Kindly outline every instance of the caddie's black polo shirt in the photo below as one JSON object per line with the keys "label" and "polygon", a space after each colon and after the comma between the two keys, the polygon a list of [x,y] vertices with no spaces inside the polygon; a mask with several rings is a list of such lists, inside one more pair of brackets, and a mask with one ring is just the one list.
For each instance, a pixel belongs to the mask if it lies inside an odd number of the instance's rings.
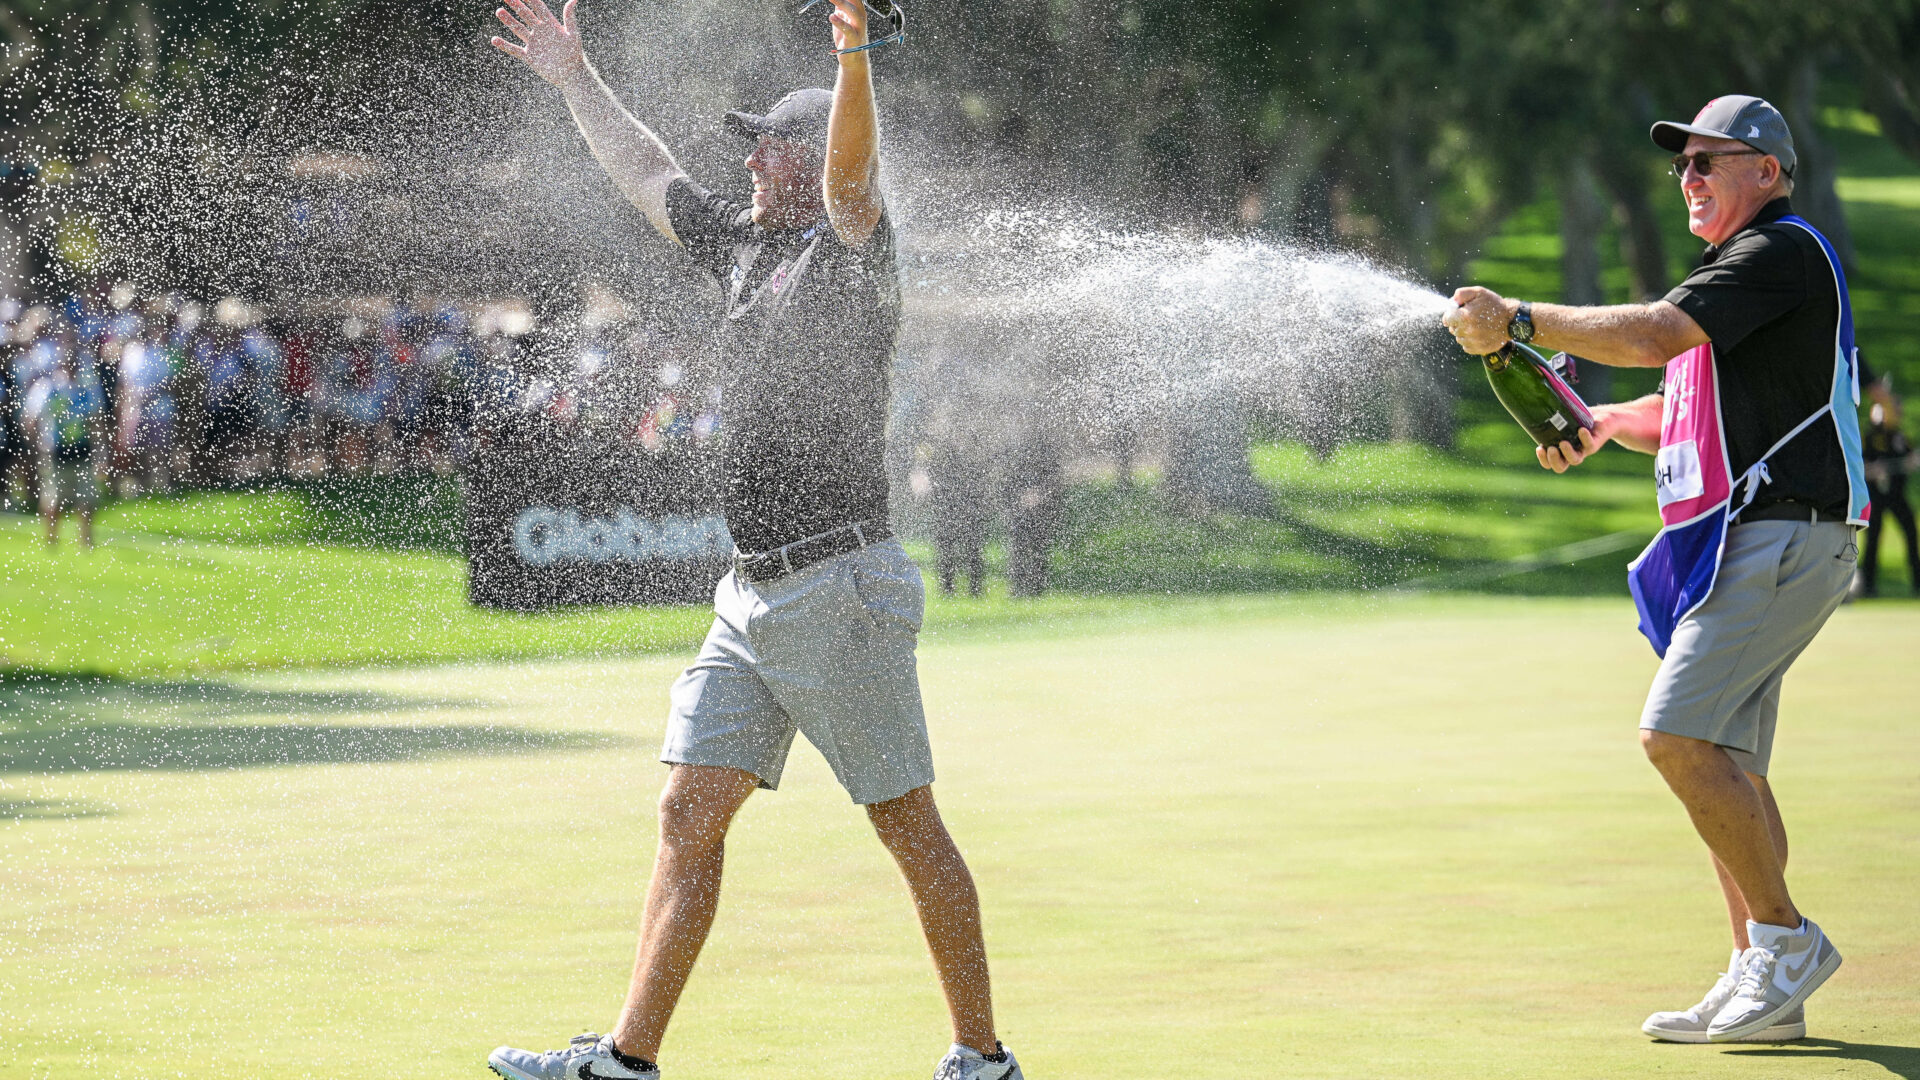
{"label": "caddie's black polo shirt", "polygon": [[889,520],[884,457],[890,366],[901,311],[890,223],[884,213],[869,240],[859,248],[845,246],[824,220],[808,228],[769,231],[751,222],[751,205],[736,205],[681,177],[669,186],[666,199],[670,224],[692,258],[718,281],[727,303],[722,346],[729,370],[721,401],[725,514],[735,545],[744,552],[765,551],[848,524]]}
{"label": "caddie's black polo shirt", "polygon": [[[1784,196],[1767,203],[1750,224],[1719,247],[1708,247],[1698,268],[1664,298],[1692,317],[1713,343],[1730,464],[1736,480],[1782,437],[1830,400],[1835,373],[1838,288],[1823,249],[1807,231],[1779,220],[1793,211]],[[1843,520],[1848,513],[1849,489],[1843,454],[1834,420],[1825,416],[1767,459],[1771,481],[1760,488],[1751,509],[1791,500]]]}

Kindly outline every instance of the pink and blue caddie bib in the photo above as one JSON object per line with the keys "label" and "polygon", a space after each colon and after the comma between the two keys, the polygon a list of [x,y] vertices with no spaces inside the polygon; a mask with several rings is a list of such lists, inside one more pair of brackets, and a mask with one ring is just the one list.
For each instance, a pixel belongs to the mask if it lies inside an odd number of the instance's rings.
{"label": "pink and blue caddie bib", "polygon": [[1661,439],[1654,467],[1662,530],[1629,568],[1629,585],[1639,613],[1639,628],[1663,659],[1679,623],[1706,601],[1716,582],[1730,522],[1753,500],[1761,485],[1771,481],[1766,460],[1824,416],[1831,416],[1842,448],[1849,484],[1849,523],[1864,526],[1869,510],[1857,414],[1859,391],[1852,316],[1846,283],[1837,255],[1825,237],[1798,215],[1785,215],[1778,221],[1805,229],[1819,242],[1835,278],[1839,313],[1835,334],[1834,371],[1828,402],[1785,435],[1739,478],[1734,477],[1727,452],[1714,350],[1709,342],[1668,361]]}

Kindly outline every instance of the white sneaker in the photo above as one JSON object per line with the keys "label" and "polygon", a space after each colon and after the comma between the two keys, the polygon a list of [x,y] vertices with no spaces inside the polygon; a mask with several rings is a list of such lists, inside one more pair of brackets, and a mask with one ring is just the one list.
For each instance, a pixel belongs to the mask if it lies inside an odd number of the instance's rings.
{"label": "white sneaker", "polygon": [[[1699,1003],[1687,1010],[1655,1012],[1642,1025],[1643,1032],[1656,1039],[1679,1043],[1709,1043],[1708,1025],[1734,994],[1740,970],[1740,952],[1732,951],[1727,969]],[[1785,1042],[1805,1037],[1804,1010],[1797,1007],[1763,1030],[1735,1041],[1748,1042]]]}
{"label": "white sneaker", "polygon": [[936,1067],[934,1080],[1025,1080],[1021,1068],[1011,1052],[1001,1045],[998,1050],[1005,1053],[1005,1061],[993,1062],[972,1048],[955,1042]]}
{"label": "white sneaker", "polygon": [[620,1063],[612,1051],[612,1035],[583,1034],[572,1039],[568,1048],[539,1054],[503,1046],[489,1054],[488,1065],[495,1073],[510,1080],[659,1080],[660,1072],[657,1066],[645,1071],[634,1070]]}
{"label": "white sneaker", "polygon": [[1797,930],[1748,922],[1750,946],[1742,955],[1734,995],[1707,1026],[1710,1042],[1732,1042],[1766,1029],[1798,1008],[1841,965],[1842,957],[1816,924],[1804,919]]}

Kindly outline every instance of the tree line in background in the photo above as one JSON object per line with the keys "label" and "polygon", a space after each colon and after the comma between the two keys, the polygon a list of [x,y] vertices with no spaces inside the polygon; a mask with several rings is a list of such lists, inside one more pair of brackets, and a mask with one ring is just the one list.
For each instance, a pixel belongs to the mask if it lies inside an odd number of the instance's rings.
{"label": "tree line in background", "polygon": [[1598,263],[1591,246],[1609,212],[1622,221],[1635,293],[1662,293],[1669,275],[1652,204],[1669,182],[1645,132],[1656,119],[1688,117],[1712,96],[1753,92],[1781,106],[1797,136],[1801,160],[1797,202],[1846,251],[1847,232],[1834,191],[1833,160],[1814,123],[1825,80],[1844,80],[1899,147],[1920,161],[1920,7],[1911,0],[1716,0],[1662,0],[1634,5],[1614,0],[1366,0],[1337,4],[1275,0],[1222,0],[1210,6],[1147,0],[1066,0],[1043,4],[972,0],[917,12],[923,45],[910,73],[918,94],[960,96],[949,123],[974,126],[1011,154],[1047,158],[1070,146],[1078,160],[1099,162],[1107,180],[1148,195],[1153,217],[1363,244],[1435,280],[1452,280],[1509,213],[1548,189],[1560,195],[1568,240],[1567,300],[1598,301]]}
{"label": "tree line in background", "polygon": [[[1657,218],[1672,183],[1645,133],[1655,119],[1688,116],[1716,93],[1757,92],[1783,107],[1800,145],[1798,207],[1849,254],[1832,157],[1814,120],[1822,100],[1840,96],[1871,112],[1892,143],[1920,161],[1920,0],[1647,0],[1350,0],[1218,0],[1204,5],[1168,0],[959,0],[910,6],[910,45],[876,53],[894,138],[920,148],[923,159],[1138,221],[1206,234],[1255,233],[1365,251],[1433,282],[1453,282],[1513,211],[1551,193],[1560,207],[1564,300],[1601,302],[1601,238],[1615,222],[1634,298],[1663,293],[1674,265]],[[147,219],[226,242],[158,244],[165,273],[218,277],[274,255],[240,252],[233,241],[263,224],[263,161],[214,152],[222,140],[301,151],[379,154],[434,127],[470,129],[541,104],[551,116],[502,140],[520,145],[523,172],[569,175],[593,191],[572,218],[606,218],[618,199],[588,167],[557,103],[524,88],[487,48],[492,4],[433,0],[269,0],[225,7],[188,0],[33,0],[0,6],[0,199],[12,204],[120,167],[123,179],[79,204],[133,232]],[[820,20],[789,0],[657,0],[640,8],[584,0],[589,50],[615,87],[688,158],[737,172],[737,148],[712,130],[721,107],[768,104],[781,88],[831,80]],[[498,179],[495,158],[443,154],[415,172],[445,174],[444,186],[494,187],[435,200],[370,231],[399,275],[405,233],[452,237],[490,202],[525,200],[540,184]],[[61,199],[40,198],[37,235],[47,269],[85,256],[97,238],[58,215]],[[493,221],[436,273],[471,268],[514,246]],[[374,192],[378,201],[422,200],[419,176]],[[598,249],[620,251],[636,233],[626,221],[604,235]],[[191,182],[161,182],[168,168]]]}
{"label": "tree line in background", "polygon": [[[1214,230],[1258,229],[1318,241],[1358,244],[1435,280],[1452,280],[1510,211],[1550,189],[1563,205],[1568,300],[1599,299],[1594,241],[1608,215],[1620,220],[1635,294],[1656,295],[1667,283],[1667,261],[1651,207],[1663,175],[1644,138],[1653,119],[1684,115],[1723,91],[1757,92],[1784,108],[1801,147],[1801,208],[1847,251],[1848,235],[1833,188],[1833,162],[1813,123],[1824,80],[1843,80],[1895,145],[1920,160],[1920,0],[1660,0],[1632,5],[1618,0],[1220,0],[1204,5],[1168,0],[968,0],[911,7],[912,44],[881,61],[895,106],[912,109],[919,135],[965,146],[993,168],[1050,174],[1155,220]],[[488,35],[489,5],[430,0],[269,0],[225,10],[189,0],[32,0],[0,7],[0,151],[13,182],[61,182],[114,124],[157,123],[156,109],[214,74],[302,88],[316,141],[355,142],[353,93],[392,76],[394,57],[470,60]],[[704,54],[715,78],[751,95],[769,69],[800,68],[791,57],[819,51],[790,0],[662,0],[643,11],[596,11],[586,21],[606,23],[605,66],[636,71],[662,66],[650,48],[664,23]]]}

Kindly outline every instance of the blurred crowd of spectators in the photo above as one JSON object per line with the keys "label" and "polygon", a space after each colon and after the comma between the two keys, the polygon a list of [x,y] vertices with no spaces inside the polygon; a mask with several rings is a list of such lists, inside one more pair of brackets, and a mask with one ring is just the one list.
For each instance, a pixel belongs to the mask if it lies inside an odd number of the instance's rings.
{"label": "blurred crowd of spectators", "polygon": [[232,296],[210,304],[177,295],[143,296],[121,283],[86,294],[35,302],[0,297],[0,508],[40,511],[52,543],[63,511],[78,516],[82,543],[91,543],[91,512],[101,498],[256,480],[456,470],[488,432],[518,420],[589,429],[655,453],[705,444],[718,430],[718,388],[695,378],[694,352],[621,311],[580,303],[538,320],[520,303],[429,305],[378,299],[272,310]]}

